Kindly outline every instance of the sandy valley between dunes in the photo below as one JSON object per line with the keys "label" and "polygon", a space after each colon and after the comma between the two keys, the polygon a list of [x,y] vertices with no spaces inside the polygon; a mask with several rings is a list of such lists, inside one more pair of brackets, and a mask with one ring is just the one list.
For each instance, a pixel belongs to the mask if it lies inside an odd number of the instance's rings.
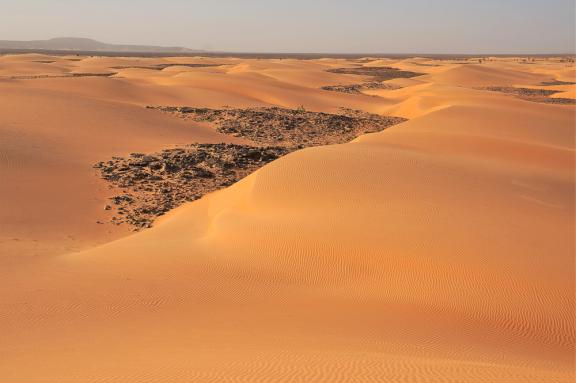
{"label": "sandy valley between dunes", "polygon": [[[560,58],[460,60],[402,59],[347,60],[343,59],[141,58],[54,56],[26,54],[0,56],[0,381],[13,383],[68,382],[515,382],[569,383],[574,381],[575,313],[574,185],[576,64]],[[253,173],[235,183],[185,204],[183,198],[149,228],[137,232],[127,223],[116,225],[111,218],[119,211],[109,202],[122,191],[102,178],[94,164],[136,153],[147,155],[195,144],[255,145],[265,132],[248,130],[225,131],[212,122],[183,118],[148,106],[251,110],[274,107],[307,111],[294,113],[295,119],[338,114],[344,108],[375,115],[400,117],[399,123],[340,144],[319,139],[297,151],[281,140],[305,136],[306,131],[286,134],[271,143],[291,147],[289,154],[246,165]],[[393,67],[405,73],[391,80],[374,68]],[[209,160],[196,164],[190,178],[211,170]],[[148,168],[146,177],[168,177],[169,168],[158,175]],[[159,170],[173,164],[158,163]]]}

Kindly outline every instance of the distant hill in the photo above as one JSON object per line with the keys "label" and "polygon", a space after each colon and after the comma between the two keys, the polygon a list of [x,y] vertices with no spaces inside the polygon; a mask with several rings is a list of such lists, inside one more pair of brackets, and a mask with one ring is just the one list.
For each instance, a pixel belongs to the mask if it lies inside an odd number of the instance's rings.
{"label": "distant hill", "polygon": [[84,38],[62,37],[46,40],[18,41],[0,40],[0,49],[17,50],[43,50],[66,51],[114,52],[138,53],[185,53],[202,52],[199,50],[194,50],[182,47],[168,47],[141,45],[133,45],[111,44],[100,42],[92,39]]}

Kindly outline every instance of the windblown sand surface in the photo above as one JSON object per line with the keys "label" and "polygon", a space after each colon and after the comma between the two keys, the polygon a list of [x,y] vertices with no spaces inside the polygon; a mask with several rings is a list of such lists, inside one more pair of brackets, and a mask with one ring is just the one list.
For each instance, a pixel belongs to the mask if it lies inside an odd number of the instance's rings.
{"label": "windblown sand surface", "polygon": [[[0,285],[0,380],[7,382],[480,382],[570,382],[574,381],[575,313],[574,284],[574,134],[576,106],[562,103],[535,102],[492,88],[546,89],[538,97],[573,99],[576,92],[575,64],[556,59],[537,59],[529,64],[517,59],[445,61],[416,58],[400,60],[256,60],[228,58],[149,58],[57,57],[31,54],[0,57]],[[148,109],[149,105],[202,108],[305,107],[307,111],[337,113],[341,107],[409,120],[378,133],[365,134],[349,143],[300,149],[263,166],[241,181],[172,210],[149,228],[133,235],[131,226],[110,223],[111,212],[104,207],[117,192],[92,166],[98,162],[137,153],[144,155],[191,144],[251,144],[250,138],[225,134],[214,125]],[[387,80],[380,86],[357,86],[352,93],[327,89],[374,82],[373,78],[336,68],[389,67],[422,75]]]}

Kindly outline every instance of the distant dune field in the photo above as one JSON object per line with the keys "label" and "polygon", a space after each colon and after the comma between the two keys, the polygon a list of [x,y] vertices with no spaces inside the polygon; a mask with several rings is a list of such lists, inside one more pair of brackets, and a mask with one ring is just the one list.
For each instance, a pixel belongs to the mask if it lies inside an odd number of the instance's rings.
{"label": "distant dune field", "polygon": [[[262,59],[211,57],[97,57],[26,54],[0,56],[0,257],[0,381],[13,383],[226,382],[515,382],[569,383],[574,381],[575,313],[575,275],[574,178],[576,65],[561,58],[490,58],[457,60],[420,58],[334,59]],[[343,108],[408,119],[384,130],[360,136],[349,143],[304,147],[268,163],[238,182],[173,209],[138,233],[128,224],[115,225],[111,217],[120,213],[109,199],[121,192],[101,178],[93,164],[134,153],[149,154],[190,144],[227,143],[245,145],[254,137],[224,133],[215,122],[188,119],[146,106],[183,106],[214,109],[272,107],[336,114]],[[385,80],[335,68],[391,67],[412,75]],[[549,97],[524,98],[496,87],[555,90]]]}

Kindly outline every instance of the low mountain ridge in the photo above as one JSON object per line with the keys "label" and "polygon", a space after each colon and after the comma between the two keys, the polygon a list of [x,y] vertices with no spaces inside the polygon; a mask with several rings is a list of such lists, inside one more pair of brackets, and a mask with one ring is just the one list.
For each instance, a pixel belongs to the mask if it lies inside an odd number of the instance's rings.
{"label": "low mountain ridge", "polygon": [[0,49],[29,50],[58,50],[81,51],[116,52],[138,52],[142,53],[153,52],[166,52],[185,53],[196,52],[200,51],[181,47],[168,47],[141,45],[119,44],[110,44],[87,38],[65,37],[60,37],[47,40],[16,41],[8,40],[0,40]]}

